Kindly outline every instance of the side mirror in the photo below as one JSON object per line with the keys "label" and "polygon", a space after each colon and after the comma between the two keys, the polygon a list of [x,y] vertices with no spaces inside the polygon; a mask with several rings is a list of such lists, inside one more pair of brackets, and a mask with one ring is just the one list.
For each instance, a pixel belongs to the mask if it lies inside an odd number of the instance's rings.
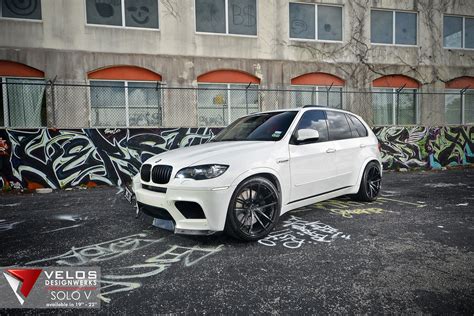
{"label": "side mirror", "polygon": [[312,141],[316,141],[318,140],[320,136],[318,131],[313,129],[301,129],[297,131],[297,142]]}

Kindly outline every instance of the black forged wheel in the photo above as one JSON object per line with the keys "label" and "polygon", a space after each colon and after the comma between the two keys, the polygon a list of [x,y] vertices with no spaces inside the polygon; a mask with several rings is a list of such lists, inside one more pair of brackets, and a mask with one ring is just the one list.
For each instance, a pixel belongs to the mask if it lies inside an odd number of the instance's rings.
{"label": "black forged wheel", "polygon": [[230,201],[227,214],[226,225],[225,231],[233,237],[247,241],[255,241],[264,237],[273,229],[279,218],[281,208],[280,195],[274,184],[266,178],[256,176],[243,181],[236,189]]}
{"label": "black forged wheel", "polygon": [[355,195],[355,199],[368,202],[375,201],[380,192],[382,179],[379,164],[376,162],[370,162],[366,167],[363,174],[361,181],[359,190],[357,194]]}

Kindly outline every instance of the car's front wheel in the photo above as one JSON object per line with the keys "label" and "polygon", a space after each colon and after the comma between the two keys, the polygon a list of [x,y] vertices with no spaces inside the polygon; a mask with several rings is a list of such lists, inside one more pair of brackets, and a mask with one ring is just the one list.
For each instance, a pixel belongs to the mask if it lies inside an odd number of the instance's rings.
{"label": "car's front wheel", "polygon": [[237,187],[229,203],[225,229],[228,234],[236,238],[248,241],[255,241],[264,237],[274,228],[279,218],[281,206],[281,201],[279,192],[273,183],[264,177],[257,176],[245,180]]}
{"label": "car's front wheel", "polygon": [[379,163],[373,161],[368,163],[363,173],[358,193],[354,196],[356,200],[370,202],[376,200],[380,192],[381,186],[381,180],[382,180],[380,167]]}

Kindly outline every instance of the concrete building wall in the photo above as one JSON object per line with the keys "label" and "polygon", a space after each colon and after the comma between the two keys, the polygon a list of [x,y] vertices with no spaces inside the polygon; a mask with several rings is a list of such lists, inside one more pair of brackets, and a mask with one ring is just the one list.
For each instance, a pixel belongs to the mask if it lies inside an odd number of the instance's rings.
{"label": "concrete building wall", "polygon": [[[343,39],[341,43],[289,40],[289,0],[257,0],[257,36],[249,37],[195,33],[195,0],[159,0],[160,30],[152,30],[86,25],[85,0],[42,0],[42,21],[24,21],[0,18],[0,60],[16,61],[44,71],[46,78],[70,82],[85,82],[88,72],[99,68],[116,65],[135,65],[155,71],[163,76],[163,82],[169,86],[195,86],[198,75],[217,69],[237,69],[253,74],[261,79],[261,87],[287,87],[292,78],[308,72],[324,72],[336,75],[345,80],[345,90],[369,90],[373,80],[385,74],[402,74],[418,80],[421,84],[420,92],[443,91],[445,82],[461,76],[474,76],[474,50],[443,48],[443,14],[452,14],[474,16],[474,2],[469,0],[409,0],[401,1],[379,0],[308,0],[300,2],[343,5]],[[370,43],[370,8],[379,8],[414,11],[418,13],[418,45],[411,47],[392,45],[375,45]],[[434,125],[444,124],[444,102],[436,95],[421,96],[420,123]],[[85,126],[88,108],[72,115],[74,121],[81,127]],[[361,112],[365,101],[354,99],[346,103],[349,110]],[[61,105],[53,110],[71,113],[77,111],[77,105]],[[364,115],[370,117],[370,106]]]}

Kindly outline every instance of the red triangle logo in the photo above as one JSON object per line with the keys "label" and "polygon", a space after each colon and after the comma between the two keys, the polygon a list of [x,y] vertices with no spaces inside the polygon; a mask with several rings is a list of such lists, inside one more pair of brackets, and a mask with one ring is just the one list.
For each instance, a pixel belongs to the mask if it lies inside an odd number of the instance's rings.
{"label": "red triangle logo", "polygon": [[7,269],[6,271],[13,276],[22,282],[21,286],[20,291],[24,296],[25,298],[28,296],[37,280],[42,271],[42,269]]}

